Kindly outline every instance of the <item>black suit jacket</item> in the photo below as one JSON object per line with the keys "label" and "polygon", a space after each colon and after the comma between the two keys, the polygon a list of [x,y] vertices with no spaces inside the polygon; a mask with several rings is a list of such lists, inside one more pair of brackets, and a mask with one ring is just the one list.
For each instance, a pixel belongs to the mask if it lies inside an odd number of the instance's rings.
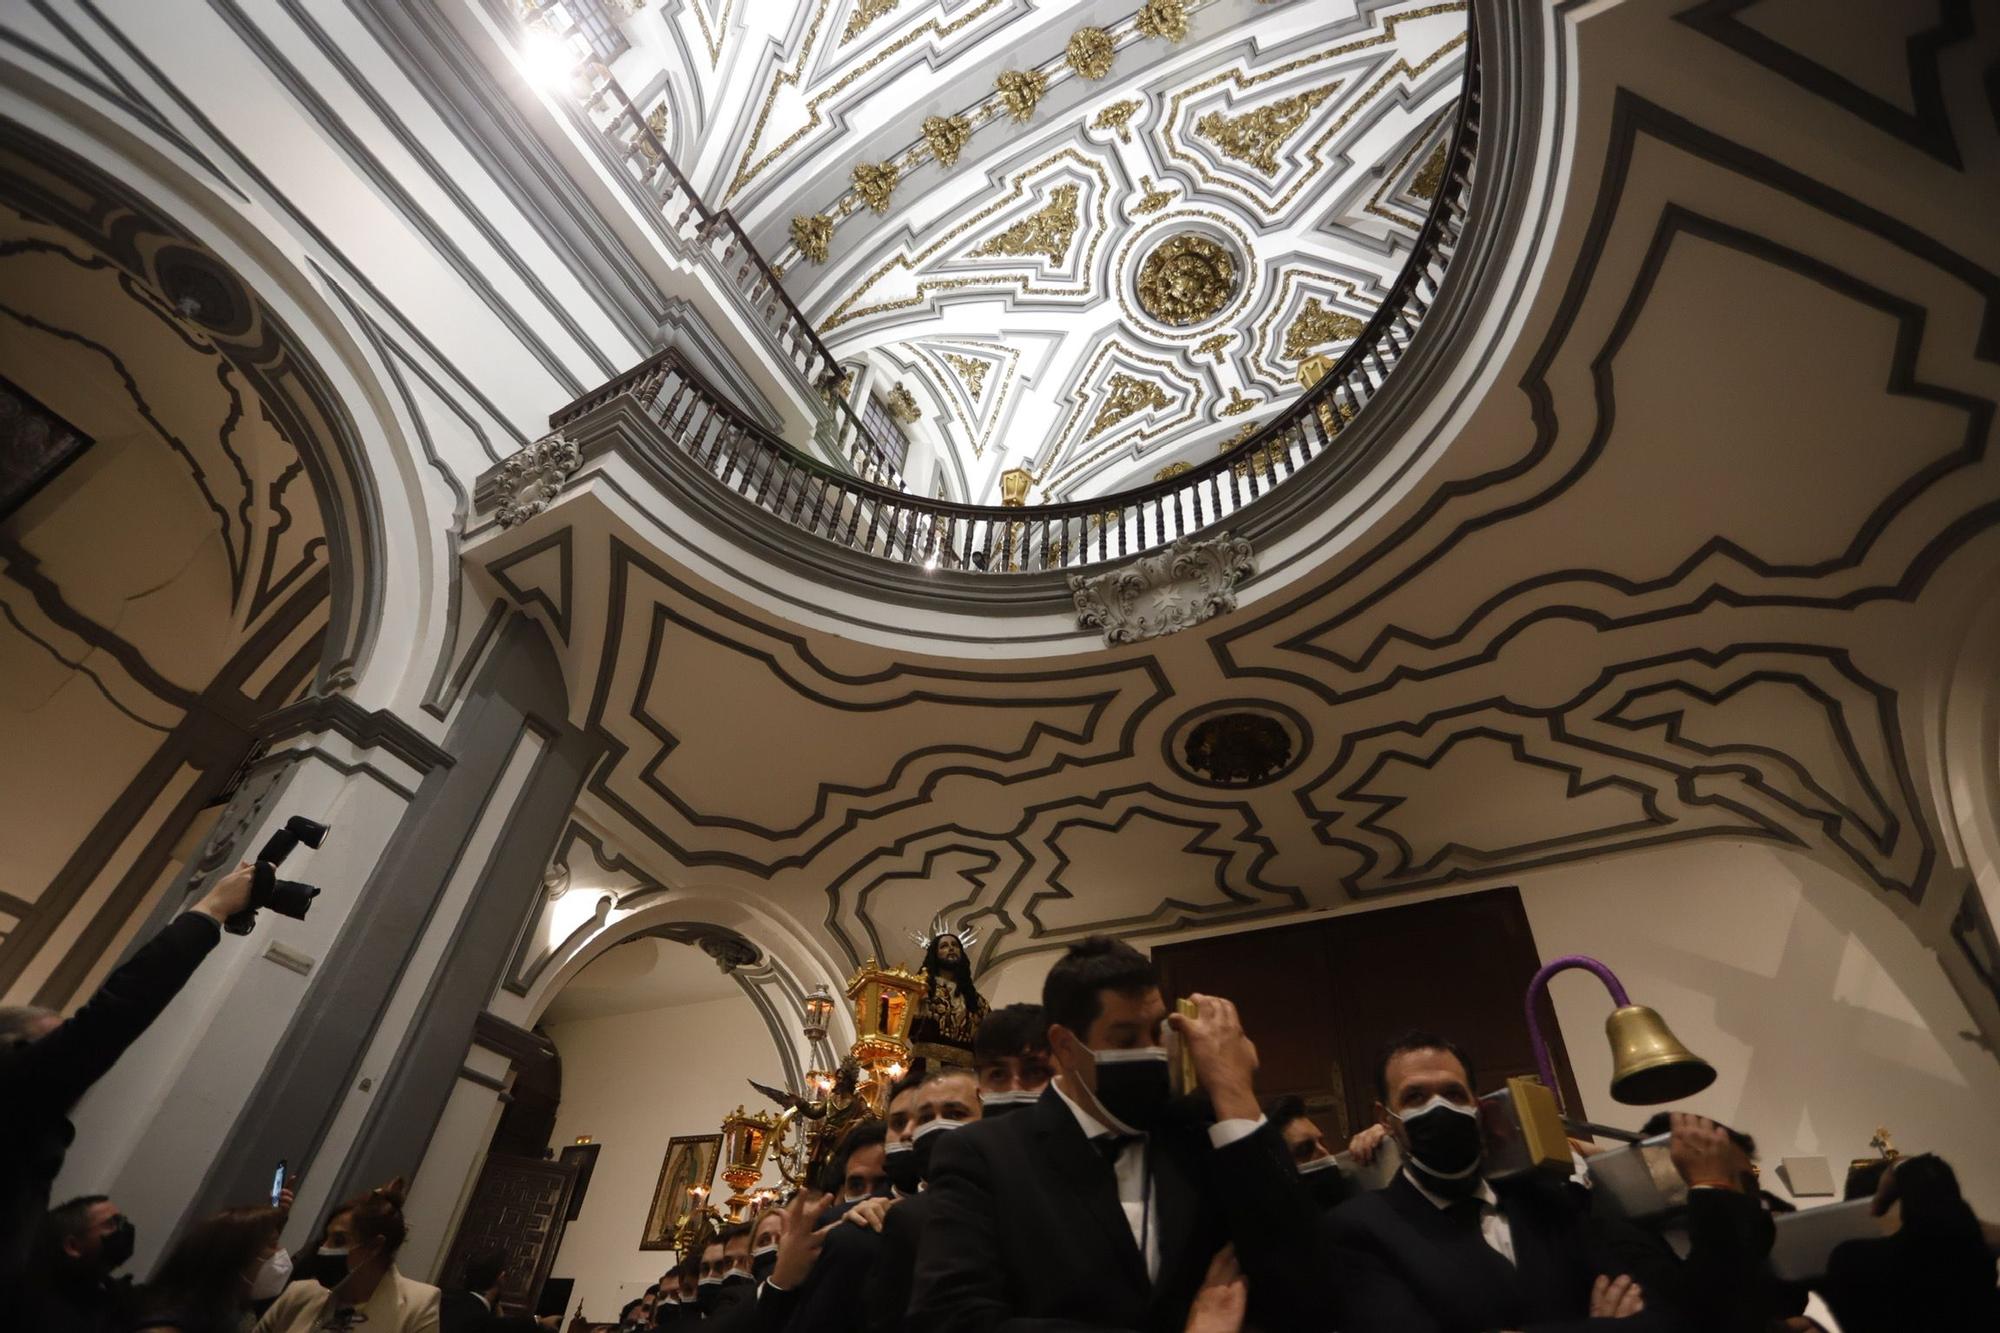
{"label": "black suit jacket", "polygon": [[807,1280],[796,1292],[781,1292],[760,1283],[754,1310],[745,1309],[743,1322],[730,1324],[722,1333],[850,1333],[859,1333],[864,1326],[863,1294],[881,1246],[881,1235],[871,1229],[851,1224],[834,1223]]}
{"label": "black suit jacket", "polygon": [[545,1333],[530,1316],[500,1314],[489,1310],[474,1292],[463,1290],[449,1290],[440,1293],[439,1320],[439,1333]]}
{"label": "black suit jacket", "polygon": [[866,1333],[899,1333],[905,1327],[915,1330],[920,1326],[907,1318],[912,1294],[920,1238],[928,1222],[933,1201],[928,1190],[900,1202],[887,1214],[881,1235],[881,1243],[865,1292]]}
{"label": "black suit jacket", "polygon": [[1169,1126],[1152,1134],[1148,1147],[1160,1262],[1158,1282],[1151,1282],[1117,1195],[1114,1170],[1088,1139],[1052,1086],[1033,1107],[1009,1116],[978,1122],[946,1136],[934,1151],[908,1319],[927,1333],[1040,1333],[1103,1328],[1179,1333],[1214,1252],[1233,1240],[1250,1284],[1253,1323],[1262,1328],[1301,1333],[1330,1326],[1305,1293],[1312,1276],[1311,1238],[1316,1220],[1276,1126],[1269,1125],[1221,1150],[1210,1146],[1206,1126],[1194,1122]]}
{"label": "black suit jacket", "polygon": [[75,1134],[67,1113],[88,1089],[109,1070],[174,997],[220,938],[220,925],[205,915],[185,912],[108,976],[100,988],[75,1015],[39,1040],[0,1049],[0,1160],[0,1310],[19,1299],[20,1285],[34,1237],[48,1206],[49,1189]]}
{"label": "black suit jacket", "polygon": [[2000,1329],[2000,1293],[1996,1293],[1994,1257],[1972,1232],[1959,1236],[1914,1235],[1907,1228],[1891,1236],[1843,1241],[1830,1253],[1821,1290],[1843,1333],[1903,1333],[1907,1330]]}
{"label": "black suit jacket", "polygon": [[[1327,1215],[1323,1229],[1325,1259],[1339,1271],[1342,1333],[1473,1333],[1500,1328],[1541,1333],[1667,1333],[1684,1327],[1674,1309],[1670,1250],[1630,1228],[1592,1221],[1586,1204],[1564,1186],[1532,1182],[1496,1191],[1511,1230],[1516,1262],[1512,1265],[1486,1243],[1476,1222],[1438,1209],[1401,1174],[1385,1189],[1356,1197]],[[1597,1275],[1623,1273],[1637,1277],[1648,1296],[1646,1312],[1621,1321],[1588,1318],[1589,1293]]]}

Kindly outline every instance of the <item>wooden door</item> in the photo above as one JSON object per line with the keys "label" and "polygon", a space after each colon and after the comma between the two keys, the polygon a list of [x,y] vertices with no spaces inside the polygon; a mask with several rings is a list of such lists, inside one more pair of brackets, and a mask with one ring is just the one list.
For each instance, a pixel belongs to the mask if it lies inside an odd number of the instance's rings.
{"label": "wooden door", "polygon": [[[1162,946],[1154,951],[1169,1000],[1198,990],[1234,999],[1260,1054],[1259,1090],[1266,1095],[1299,1094],[1332,1142],[1373,1121],[1375,1064],[1384,1045],[1408,1029],[1430,1030],[1460,1043],[1475,1064],[1476,1092],[1494,1091],[1511,1075],[1535,1072],[1523,1009],[1524,990],[1541,964],[1517,889],[1501,889]],[[1567,1106],[1581,1106],[1555,1019],[1545,1000],[1541,1018]]]}
{"label": "wooden door", "polygon": [[442,1269],[445,1286],[459,1284],[464,1263],[471,1256],[497,1246],[509,1255],[500,1303],[511,1312],[533,1312],[559,1247],[576,1178],[576,1162],[491,1154],[487,1157]]}

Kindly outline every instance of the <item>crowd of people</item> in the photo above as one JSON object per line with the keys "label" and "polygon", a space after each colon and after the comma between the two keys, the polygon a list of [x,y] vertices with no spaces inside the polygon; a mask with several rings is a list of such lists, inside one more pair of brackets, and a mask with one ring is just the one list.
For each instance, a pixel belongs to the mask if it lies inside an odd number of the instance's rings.
{"label": "crowd of people", "polygon": [[[1049,971],[1040,1005],[1008,1005],[978,1024],[971,1068],[943,1064],[909,1077],[839,1142],[819,1186],[715,1231],[618,1315],[624,1333],[1030,1333],[1137,1330],[1153,1333],[1472,1333],[1476,1330],[1756,1333],[1817,1328],[1803,1311],[1817,1289],[1844,1332],[2000,1328],[1993,1240],[1962,1198],[1949,1165],[1929,1155],[1884,1164],[1873,1197],[1881,1235],[1839,1243],[1813,1283],[1781,1280],[1769,1262],[1781,1201],[1760,1190],[1752,1140],[1700,1116],[1665,1111],[1646,1132],[1666,1136],[1687,1204],[1647,1226],[1612,1215],[1591,1180],[1593,1145],[1578,1141],[1569,1172],[1494,1172],[1473,1060],[1447,1035],[1413,1031],[1388,1044],[1375,1071],[1378,1120],[1343,1146],[1347,1163],[1401,1162],[1388,1184],[1369,1189],[1347,1170],[1299,1100],[1259,1101],[1256,1048],[1229,1000],[1196,994],[1191,1009],[1169,1013],[1149,959],[1117,939],[1098,936],[1073,946]],[[395,1261],[406,1235],[401,1181],[338,1203],[297,1256],[280,1245],[290,1203],[233,1208],[184,1226],[144,1285],[123,1276],[136,1236],[113,1199],[92,1194],[49,1207],[49,1191],[71,1140],[70,1107],[151,1022],[216,943],[221,921],[248,902],[249,871],[232,873],[119,969],[72,1019],[33,1009],[0,1010],[0,1124],[10,1145],[0,1184],[0,1328],[53,1333],[526,1333],[551,1325],[502,1308],[507,1256],[499,1251],[466,1257],[445,1290],[404,1277]],[[1199,1091],[1176,1094],[1167,1034],[1190,1062]]]}

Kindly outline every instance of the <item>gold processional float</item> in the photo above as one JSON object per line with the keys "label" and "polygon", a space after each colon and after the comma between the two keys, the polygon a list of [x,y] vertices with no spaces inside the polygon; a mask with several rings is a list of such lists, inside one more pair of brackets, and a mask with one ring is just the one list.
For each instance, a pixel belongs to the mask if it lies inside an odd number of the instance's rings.
{"label": "gold processional float", "polygon": [[[923,952],[918,970],[884,966],[871,955],[845,986],[856,1035],[838,1069],[808,1068],[799,1092],[785,1092],[751,1080],[751,1086],[775,1102],[777,1109],[750,1111],[741,1105],[722,1121],[721,1177],[732,1192],[720,1208],[710,1205],[708,1186],[690,1187],[690,1210],[675,1234],[674,1247],[684,1257],[700,1250],[718,1228],[744,1220],[755,1210],[788,1198],[818,1176],[849,1127],[865,1118],[885,1115],[891,1087],[920,1062],[932,1068],[949,1064],[971,1068],[973,1037],[988,1008],[973,982],[970,951],[978,936],[972,928],[949,929],[940,918],[912,937]],[[836,1002],[823,984],[804,997],[801,1030],[810,1051],[823,1051]],[[763,1185],[767,1164],[776,1167],[780,1185]]]}

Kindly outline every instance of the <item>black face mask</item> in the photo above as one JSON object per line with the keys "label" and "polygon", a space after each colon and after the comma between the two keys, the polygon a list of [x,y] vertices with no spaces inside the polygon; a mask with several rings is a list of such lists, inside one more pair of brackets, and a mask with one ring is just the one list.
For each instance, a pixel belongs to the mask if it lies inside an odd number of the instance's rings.
{"label": "black face mask", "polygon": [[752,1273],[738,1269],[733,1269],[724,1276],[723,1287],[729,1289],[733,1289],[753,1281]]}
{"label": "black face mask", "polygon": [[1404,1128],[1413,1165],[1425,1176],[1425,1183],[1442,1194],[1468,1194],[1478,1189],[1478,1168],[1483,1156],[1483,1134],[1477,1111],[1435,1098],[1414,1113],[1398,1117]]}
{"label": "black face mask", "polygon": [[912,1141],[912,1155],[917,1159],[916,1166],[919,1178],[926,1181],[930,1179],[932,1158],[937,1144],[945,1133],[958,1129],[964,1122],[945,1120],[934,1120],[922,1127]]}
{"label": "black face mask", "polygon": [[315,1281],[330,1290],[346,1278],[349,1272],[347,1254],[343,1251],[330,1253],[323,1250],[316,1250],[295,1262],[295,1278]]}
{"label": "black face mask", "polygon": [[704,1316],[710,1315],[717,1309],[723,1298],[722,1283],[704,1280],[697,1288],[697,1306]]}
{"label": "black face mask", "polygon": [[777,1256],[776,1248],[760,1254],[753,1253],[752,1260],[752,1278],[760,1283],[767,1279],[775,1267]]}
{"label": "black face mask", "polygon": [[1096,1052],[1096,1099],[1105,1111],[1135,1132],[1149,1132],[1162,1124],[1171,1096],[1168,1056],[1164,1048],[1155,1048]]}
{"label": "black face mask", "polygon": [[1320,1211],[1328,1211],[1344,1201],[1350,1194],[1349,1184],[1339,1170],[1333,1158],[1327,1157],[1300,1166],[1300,1178],[1308,1196]]}
{"label": "black face mask", "polygon": [[884,1157],[884,1170],[891,1185],[899,1192],[907,1195],[915,1192],[922,1176],[919,1154],[913,1142],[888,1144]]}
{"label": "black face mask", "polygon": [[133,1223],[121,1214],[114,1219],[113,1229],[100,1240],[98,1261],[102,1271],[107,1274],[121,1267],[131,1259],[135,1246],[135,1228]]}

